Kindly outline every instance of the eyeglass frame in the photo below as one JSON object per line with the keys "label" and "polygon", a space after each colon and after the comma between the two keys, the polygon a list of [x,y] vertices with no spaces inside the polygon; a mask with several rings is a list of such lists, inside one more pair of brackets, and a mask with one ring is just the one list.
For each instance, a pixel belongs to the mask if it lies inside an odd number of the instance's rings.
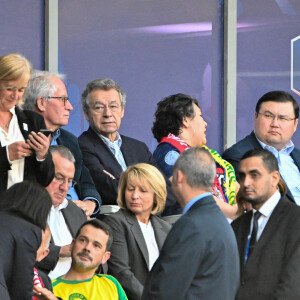
{"label": "eyeglass frame", "polygon": [[275,119],[276,118],[279,123],[280,123],[284,122],[283,123],[287,122],[298,119],[296,117],[294,118],[285,117],[284,115],[276,115],[272,113],[269,112],[265,113],[259,113],[258,111],[257,115],[261,115],[265,117],[266,120],[270,121],[274,121]]}
{"label": "eyeglass frame", "polygon": [[118,112],[119,109],[122,108],[122,105],[116,104],[108,105],[98,104],[94,105],[96,106],[100,106],[101,109],[102,107],[102,111],[98,111],[94,108],[96,107],[91,107],[89,108],[97,114],[103,114],[105,109],[106,111],[109,108],[111,112]]}
{"label": "eyeglass frame", "polygon": [[60,97],[48,96],[43,98],[47,101],[48,101],[53,98],[54,99],[58,99],[63,101],[63,106],[66,106],[67,101],[71,102],[70,101],[69,97]]}
{"label": "eyeglass frame", "polygon": [[65,182],[68,182],[69,187],[76,187],[74,186],[78,183],[73,179],[69,179],[69,180],[62,176],[60,178],[56,178],[59,176],[55,174],[53,180],[60,185],[63,184],[65,184]]}

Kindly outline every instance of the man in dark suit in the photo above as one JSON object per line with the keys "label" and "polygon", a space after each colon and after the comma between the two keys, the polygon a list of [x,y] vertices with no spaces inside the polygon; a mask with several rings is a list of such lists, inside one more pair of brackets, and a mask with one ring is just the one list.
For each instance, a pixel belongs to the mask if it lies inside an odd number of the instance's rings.
{"label": "man in dark suit", "polygon": [[300,208],[296,205],[288,200],[284,195],[285,189],[285,184],[280,178],[279,170],[277,161],[273,154],[266,150],[260,149],[256,149],[248,152],[242,157],[239,168],[241,201],[245,201],[252,204],[253,210],[245,214],[233,221],[232,226],[236,235],[240,255],[241,275],[241,283],[236,300],[250,300],[290,299],[288,300],[300,299],[300,287],[299,283],[300,279],[300,235],[299,231],[300,225]]}
{"label": "man in dark suit", "polygon": [[42,260],[38,265],[39,273],[41,271],[47,273],[52,280],[68,271],[71,265],[71,243],[79,228],[86,220],[86,216],[82,209],[66,198],[70,184],[73,180],[75,171],[74,157],[68,148],[61,146],[51,146],[50,149],[55,167],[55,175],[53,181],[46,188],[52,199],[52,206],[48,220],[48,224],[50,228],[51,232],[50,252],[47,257]]}
{"label": "man in dark suit", "polygon": [[68,123],[70,113],[73,109],[68,97],[65,85],[61,79],[63,79],[63,74],[54,74],[44,71],[39,71],[34,74],[28,84],[25,96],[23,107],[30,110],[34,110],[44,117],[47,128],[51,130],[53,133],[51,141],[51,145],[63,145],[70,149],[75,158],[75,174],[74,179],[78,184],[74,187],[70,187],[67,198],[74,201],[73,202],[84,210],[87,216],[98,214],[100,210],[101,200],[100,196],[96,189],[88,169],[85,166],[82,159],[82,156],[77,139],[73,134],[61,128],[63,126],[67,125]]}
{"label": "man in dark suit", "polygon": [[223,154],[223,158],[232,164],[237,174],[237,178],[239,181],[238,172],[238,166],[242,156],[251,149],[266,149],[274,154],[278,161],[280,173],[288,188],[287,193],[287,197],[292,201],[300,205],[300,191],[299,187],[300,175],[300,150],[295,147],[291,140],[293,135],[297,128],[299,116],[299,105],[291,95],[286,92],[280,91],[272,91],[262,96],[257,103],[254,122],[254,131],[243,139],[228,149]]}
{"label": "man in dark suit", "polygon": [[[126,98],[124,91],[119,87],[117,83],[110,79],[105,78],[103,79],[97,79],[88,83],[86,88],[82,95],[82,106],[86,117],[91,127],[81,135],[78,139],[83,156],[84,163],[89,169],[96,186],[102,198],[103,204],[116,204],[118,182],[121,174],[128,166],[137,163],[147,163],[156,166],[155,161],[147,146],[142,142],[132,138],[127,137],[118,133],[124,113]],[[166,215],[177,213],[178,205],[174,196],[171,191],[170,183],[167,179],[168,193],[166,207],[164,212]]]}
{"label": "man in dark suit", "polygon": [[215,163],[209,152],[202,148],[190,148],[182,153],[174,165],[172,187],[183,209],[183,215],[173,226],[167,237],[158,259],[151,271],[145,285],[142,299],[148,300],[171,299],[197,299],[214,300],[218,299],[229,300],[234,299],[239,283],[239,272],[238,251],[234,234],[228,222],[218,207],[211,193],[211,187],[213,183],[216,171]]}

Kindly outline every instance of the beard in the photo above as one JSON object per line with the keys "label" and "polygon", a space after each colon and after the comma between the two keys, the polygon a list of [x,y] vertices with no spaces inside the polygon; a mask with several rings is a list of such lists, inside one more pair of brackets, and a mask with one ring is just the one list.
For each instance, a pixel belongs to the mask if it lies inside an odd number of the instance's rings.
{"label": "beard", "polygon": [[251,204],[254,209],[259,205],[265,203],[268,199],[269,197],[266,195],[259,196],[255,197],[250,197],[243,195],[242,199]]}
{"label": "beard", "polygon": [[[93,263],[93,258],[87,252],[83,251],[78,253],[72,257],[72,265],[73,265],[78,268],[85,270],[89,270],[97,268],[99,265],[100,264]],[[81,260],[80,257],[81,255],[86,256],[88,260]]]}

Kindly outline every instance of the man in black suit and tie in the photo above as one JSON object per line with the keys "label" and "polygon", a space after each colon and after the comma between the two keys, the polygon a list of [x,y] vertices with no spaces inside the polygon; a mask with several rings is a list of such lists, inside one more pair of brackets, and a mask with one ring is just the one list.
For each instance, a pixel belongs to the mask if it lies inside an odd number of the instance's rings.
{"label": "man in black suit and tie", "polygon": [[235,237],[232,229],[212,196],[211,191],[216,171],[216,165],[209,152],[202,148],[190,148],[182,153],[174,165],[172,187],[183,209],[183,215],[173,226],[167,237],[158,259],[152,269],[145,285],[142,299],[149,300],[181,299],[214,300],[220,299],[225,300],[234,300],[239,284],[239,272],[238,251]]}
{"label": "man in black suit and tie", "polygon": [[71,265],[71,243],[79,228],[87,219],[85,214],[82,209],[81,209],[70,200],[66,199],[70,184],[74,183],[75,163],[74,157],[69,149],[64,146],[60,145],[58,146],[51,146],[50,151],[52,155],[55,168],[55,175],[53,180],[46,188],[50,195],[52,200],[52,207],[47,222],[51,231],[50,253],[38,265],[39,272],[41,271],[49,275],[52,280],[66,273],[69,269]]}
{"label": "man in black suit and tie", "polygon": [[295,99],[289,93],[282,91],[272,91],[263,95],[258,101],[256,105],[254,121],[254,131],[243,139],[225,151],[222,156],[226,160],[231,163],[235,170],[239,182],[238,169],[239,163],[243,155],[250,150],[255,149],[265,149],[273,153],[277,159],[281,176],[287,185],[287,195],[288,199],[300,205],[300,190],[299,186],[300,176],[300,150],[295,147],[292,141],[292,137],[297,128],[299,117],[299,106]]}
{"label": "man in black suit and tie", "polygon": [[60,127],[68,125],[69,117],[73,107],[68,97],[66,87],[63,81],[64,74],[53,74],[46,71],[36,71],[30,80],[27,87],[23,107],[29,110],[34,110],[43,116],[46,124],[47,128],[53,132],[51,139],[51,145],[62,145],[70,149],[75,158],[75,172],[74,179],[77,183],[76,187],[70,186],[68,193],[67,198],[71,200],[85,212],[87,216],[96,215],[100,212],[101,199],[99,194],[96,189],[90,174],[83,162],[81,153],[77,138],[72,134]]}
{"label": "man in black suit and tie", "polygon": [[[94,80],[88,83],[81,99],[84,113],[90,125],[89,129],[82,134],[78,139],[83,156],[84,163],[89,169],[96,187],[100,194],[104,205],[112,204],[116,205],[118,183],[122,172],[130,165],[138,163],[147,163],[156,166],[156,162],[148,148],[144,143],[135,139],[119,134],[119,130],[125,109],[126,95],[119,85],[111,79],[105,78]],[[170,187],[170,183],[166,178],[168,192],[167,201],[164,214],[176,214],[179,207],[173,194]]]}
{"label": "man in black suit and tie", "polygon": [[286,188],[284,182],[280,179],[280,175],[277,160],[271,152],[261,149],[256,149],[248,152],[243,156],[239,166],[241,200],[252,204],[253,210],[233,221],[232,226],[236,235],[240,255],[241,281],[236,300],[269,300],[274,299],[287,300],[300,299],[300,230],[300,208],[288,200],[284,195]]}

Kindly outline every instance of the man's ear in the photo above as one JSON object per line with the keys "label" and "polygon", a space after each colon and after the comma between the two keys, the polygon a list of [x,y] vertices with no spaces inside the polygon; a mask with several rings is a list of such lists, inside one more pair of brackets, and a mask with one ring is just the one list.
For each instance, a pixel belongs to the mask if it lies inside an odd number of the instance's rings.
{"label": "man's ear", "polygon": [[46,109],[46,103],[47,101],[42,97],[38,97],[37,101],[36,106],[38,112],[44,112]]}
{"label": "man's ear", "polygon": [[87,112],[85,111],[84,110],[84,114],[87,121],[89,121],[89,116]]}
{"label": "man's ear", "polygon": [[280,173],[277,171],[275,171],[271,174],[272,178],[272,185],[275,187],[277,187],[278,184],[280,179]]}
{"label": "man's ear", "polygon": [[111,253],[110,251],[106,251],[103,256],[101,263],[102,265],[105,264],[110,257]]}
{"label": "man's ear", "polygon": [[39,259],[37,257],[37,261],[40,262],[41,261],[49,254],[50,250],[49,248],[45,249],[44,251]]}

